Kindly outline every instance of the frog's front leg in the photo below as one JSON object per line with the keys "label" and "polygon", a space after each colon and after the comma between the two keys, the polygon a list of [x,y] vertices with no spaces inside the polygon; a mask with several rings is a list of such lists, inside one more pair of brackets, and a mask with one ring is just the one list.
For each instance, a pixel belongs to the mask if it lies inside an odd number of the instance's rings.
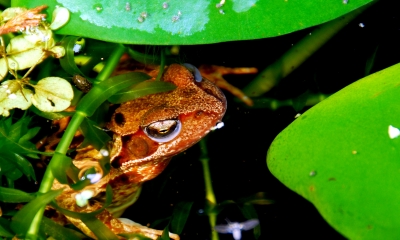
{"label": "frog's front leg", "polygon": [[[121,179],[127,179],[122,175],[120,170],[111,168],[110,172],[94,183],[77,192],[68,185],[62,184],[55,180],[53,187],[54,190],[64,188],[64,192],[55,199],[58,206],[73,212],[88,213],[101,209],[105,200],[105,191],[107,184],[111,184],[113,191],[113,201],[109,207],[96,216],[100,220],[112,231],[116,234],[127,233],[137,233],[152,239],[156,239],[162,235],[162,231],[149,228],[133,222],[117,218],[120,211],[133,203],[140,193],[141,183],[125,185]],[[99,169],[98,161],[103,157],[96,149],[89,147],[79,151],[73,163],[83,172],[92,167]],[[78,228],[85,234],[92,238],[97,239],[91,230],[79,219],[66,216],[68,220]],[[79,195],[85,192],[89,192],[93,195],[87,202],[83,204],[77,201]],[[179,239],[178,235],[169,232],[170,239]]]}

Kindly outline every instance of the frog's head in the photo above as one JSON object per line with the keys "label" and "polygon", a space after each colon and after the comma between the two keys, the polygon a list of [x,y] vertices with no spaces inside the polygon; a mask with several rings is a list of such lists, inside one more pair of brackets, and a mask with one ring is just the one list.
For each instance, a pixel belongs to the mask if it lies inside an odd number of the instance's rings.
{"label": "frog's head", "polygon": [[115,133],[113,150],[111,159],[113,167],[125,169],[150,161],[159,162],[169,158],[183,151],[197,142],[207,134],[217,123],[221,121],[226,109],[226,100],[224,95],[219,88],[209,81],[205,79],[199,79],[196,75],[196,81],[193,73],[185,67],[177,64],[173,64],[168,67],[163,74],[162,81],[171,82],[178,87],[173,91],[155,94],[124,103],[115,111],[108,126]]}

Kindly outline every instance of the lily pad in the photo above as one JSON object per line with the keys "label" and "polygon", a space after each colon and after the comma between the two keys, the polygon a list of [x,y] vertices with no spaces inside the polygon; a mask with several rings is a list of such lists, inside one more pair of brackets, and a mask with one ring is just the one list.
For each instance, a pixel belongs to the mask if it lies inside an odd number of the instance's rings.
{"label": "lily pad", "polygon": [[369,76],[354,83],[343,89],[304,113],[276,137],[269,150],[267,158],[267,163],[270,170],[282,183],[305,198],[312,202],[329,224],[349,239],[400,239],[400,210],[399,206],[400,198],[400,137],[389,130],[391,126],[396,129],[400,128],[400,63],[389,68]]}
{"label": "lily pad", "polygon": [[62,6],[70,10],[71,16],[69,23],[56,32],[59,34],[79,36],[119,43],[164,45],[201,44],[237,40],[255,39],[278,36],[323,23],[339,17],[368,3],[373,0],[351,0],[346,4],[341,0],[322,0],[304,1],[282,0],[251,0],[213,1],[209,0],[185,1],[160,1],[156,0],[136,1],[80,0],[12,0],[12,6],[32,8],[41,5],[47,5],[49,16],[56,6]]}

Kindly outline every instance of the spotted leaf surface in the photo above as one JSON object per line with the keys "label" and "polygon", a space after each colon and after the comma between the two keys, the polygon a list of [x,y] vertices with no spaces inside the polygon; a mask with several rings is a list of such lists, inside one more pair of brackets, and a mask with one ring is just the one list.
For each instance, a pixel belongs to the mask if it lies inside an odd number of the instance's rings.
{"label": "spotted leaf surface", "polygon": [[298,118],[277,136],[270,147],[267,158],[267,163],[271,172],[284,184],[313,203],[328,223],[349,239],[400,239],[400,211],[398,207],[400,200],[400,139],[399,135],[400,119],[400,64],[393,66],[358,81],[348,86],[309,110]]}
{"label": "spotted leaf surface", "polygon": [[138,1],[78,0],[13,0],[12,5],[30,8],[41,5],[48,5],[48,14],[51,19],[51,13],[56,6],[62,6],[68,9],[71,14],[69,23],[56,32],[60,34],[80,36],[115,42],[139,44],[169,45],[176,44],[201,44],[237,40],[256,39],[282,35],[329,21],[356,9],[372,1],[373,0],[352,0],[348,1],[334,0],[295,1],[291,0],[203,0],[191,1],[187,0],[175,1],[160,1],[156,0]]}
{"label": "spotted leaf surface", "polygon": [[19,84],[14,81],[10,80],[9,81],[5,81],[1,83],[0,92],[0,115],[1,115],[6,117],[10,115],[10,110],[17,108],[24,110],[28,109],[31,106],[32,102],[31,103],[32,91],[25,88],[21,88]]}
{"label": "spotted leaf surface", "polygon": [[68,81],[58,77],[48,77],[39,81],[37,85],[34,86],[35,90],[35,93],[32,98],[32,104],[40,110],[46,112],[57,112],[65,110],[66,108],[70,106],[71,101],[73,97],[73,91],[71,86]]}

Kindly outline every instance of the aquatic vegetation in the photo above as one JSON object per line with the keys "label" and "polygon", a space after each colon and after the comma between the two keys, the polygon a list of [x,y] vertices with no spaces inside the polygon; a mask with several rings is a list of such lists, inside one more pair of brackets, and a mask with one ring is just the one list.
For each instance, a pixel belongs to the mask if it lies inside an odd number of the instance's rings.
{"label": "aquatic vegetation", "polygon": [[[106,119],[118,104],[147,96],[175,90],[175,85],[162,81],[164,66],[183,62],[178,45],[190,45],[276,37],[318,25],[273,62],[241,90],[225,82],[224,75],[257,72],[255,68],[230,69],[216,66],[196,68],[193,64],[181,64],[192,74],[196,86],[203,86],[210,93],[203,78],[206,73],[223,83],[222,87],[242,100],[247,106],[234,103],[236,108],[275,110],[289,105],[297,111],[296,120],[276,137],[268,152],[267,163],[270,170],[281,182],[313,203],[329,224],[348,238],[391,238],[399,235],[396,205],[397,201],[397,146],[400,124],[397,119],[398,74],[400,70],[397,65],[367,77],[333,94],[305,92],[295,98],[286,100],[269,93],[350,22],[376,2],[370,0],[350,1],[314,1],[308,4],[300,1],[180,1],[179,5],[172,2],[135,1],[114,3],[108,1],[12,0],[12,7],[5,8],[1,15],[0,85],[0,196],[2,215],[0,219],[0,237],[39,239],[50,236],[56,239],[80,239],[84,237],[81,232],[58,225],[43,216],[46,205],[65,216],[78,219],[98,238],[114,239],[140,237],[135,233],[123,233],[118,236],[95,216],[110,211],[116,204],[111,185],[103,184],[101,195],[95,199],[103,203],[96,210],[87,212],[72,211],[58,206],[54,200],[61,195],[62,190],[52,187],[54,182],[64,184],[76,194],[72,200],[81,208],[91,205],[96,191],[82,190],[103,181],[118,162],[109,163],[114,154],[109,148],[110,141],[125,141],[128,137],[113,137],[107,131]],[[202,166],[205,196],[200,205],[192,199],[186,199],[173,206],[169,215],[156,221],[165,230],[152,232],[164,239],[184,233],[184,228],[196,207],[199,214],[208,219],[209,233],[213,240],[218,239],[218,232],[231,233],[236,240],[249,229],[255,239],[261,236],[262,216],[257,210],[259,206],[274,203],[265,192],[253,192],[245,197],[231,197],[236,200],[217,201],[218,192],[213,192],[212,169],[211,144],[204,139],[200,142],[201,154],[195,158]],[[143,133],[160,144],[176,138],[184,128],[176,118],[149,123],[150,128],[143,128]],[[53,146],[40,143],[50,134],[41,132],[49,121],[56,122],[71,116],[68,124],[52,135],[60,137]],[[74,157],[86,147],[92,147],[97,155],[96,164],[79,168]],[[217,224],[223,212],[233,206],[243,219],[234,219],[226,225]],[[130,153],[139,154],[150,150],[143,148],[142,142],[128,141]],[[251,123],[252,131],[258,134],[269,126],[263,118]],[[138,44],[163,45],[152,53],[137,52]],[[366,63],[365,75],[369,75],[376,57],[377,47]],[[37,193],[18,184],[37,180]],[[219,122],[209,130],[226,131],[226,122]],[[118,124],[125,125],[124,115],[118,115],[113,119]],[[137,65],[124,66],[128,54]],[[357,26],[363,30],[368,28],[368,23],[358,21]],[[130,205],[137,200],[140,191],[129,199]],[[216,44],[212,57],[217,57],[219,48]],[[142,72],[124,71],[128,68],[135,68]],[[44,171],[44,176],[38,177],[37,169]],[[207,115],[203,111],[198,111],[196,117]],[[165,107],[165,116],[174,111]],[[118,221],[136,226],[127,219]],[[226,188],[233,179],[227,179],[225,183]],[[331,10],[315,12],[322,7]],[[312,107],[309,111],[303,112],[304,107]],[[77,139],[81,140],[80,145],[74,144]],[[240,173],[231,178],[241,178]],[[213,132],[207,140],[214,138]],[[150,77],[158,80],[149,82]]]}

